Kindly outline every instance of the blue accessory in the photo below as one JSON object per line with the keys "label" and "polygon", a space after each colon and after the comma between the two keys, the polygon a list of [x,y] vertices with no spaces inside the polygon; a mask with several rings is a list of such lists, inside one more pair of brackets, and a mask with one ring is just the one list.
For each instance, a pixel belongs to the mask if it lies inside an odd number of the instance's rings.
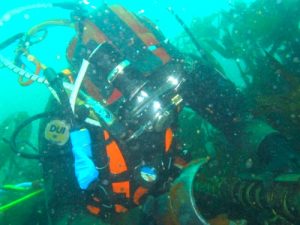
{"label": "blue accessory", "polygon": [[156,181],[158,176],[157,172],[155,168],[150,166],[142,166],[140,169],[140,175],[143,180],[147,182],[151,183]]}
{"label": "blue accessory", "polygon": [[90,184],[92,182],[98,178],[99,173],[91,159],[92,155],[91,146],[91,140],[89,132],[87,129],[80,129],[82,130],[78,130],[71,132],[70,137],[72,145],[72,151],[74,156],[75,162],[75,174],[78,182],[81,189],[86,190]]}

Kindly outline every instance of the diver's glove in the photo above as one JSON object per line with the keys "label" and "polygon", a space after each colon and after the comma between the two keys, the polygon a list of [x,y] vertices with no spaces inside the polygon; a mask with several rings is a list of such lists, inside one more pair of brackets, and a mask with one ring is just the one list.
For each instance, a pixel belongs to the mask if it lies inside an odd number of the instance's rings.
{"label": "diver's glove", "polygon": [[287,173],[296,172],[300,171],[300,154],[295,151],[291,147],[285,137],[277,133],[273,134],[267,136],[262,142],[259,147],[258,151],[258,155],[260,162],[264,165],[264,174],[267,174],[268,179],[273,179],[278,175],[282,173]]}
{"label": "diver's glove", "polygon": [[78,130],[71,132],[70,137],[72,145],[72,151],[74,156],[75,164],[75,174],[78,182],[81,189],[86,190],[91,183],[95,180],[96,180],[99,174],[99,173],[94,164],[91,158],[92,157],[91,144],[91,140],[89,132],[87,129],[80,129],[82,130]]}

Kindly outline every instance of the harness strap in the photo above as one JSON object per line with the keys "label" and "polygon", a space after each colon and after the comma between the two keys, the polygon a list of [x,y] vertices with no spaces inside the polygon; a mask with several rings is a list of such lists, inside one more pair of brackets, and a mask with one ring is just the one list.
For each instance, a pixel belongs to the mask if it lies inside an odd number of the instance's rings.
{"label": "harness strap", "polygon": [[[125,161],[124,157],[116,141],[114,139],[113,141],[112,141],[106,146],[106,150],[109,160],[109,169],[112,174],[119,174],[127,171],[128,170],[127,165]],[[106,137],[105,135],[104,138]]]}
{"label": "harness strap", "polygon": [[108,39],[104,33],[92,22],[86,19],[84,22],[84,31],[81,38],[82,38],[82,40],[83,44],[87,44],[90,40],[94,40],[95,41],[99,44],[107,41]]}
{"label": "harness strap", "polygon": [[141,198],[146,194],[147,194],[149,190],[147,188],[140,186],[136,189],[136,190],[133,196],[133,202],[137,205],[141,204],[140,203]]}
{"label": "harness strap", "polygon": [[165,134],[165,151],[166,153],[170,151],[173,140],[173,132],[171,128],[167,128]]}
{"label": "harness strap", "polygon": [[134,14],[129,12],[123,7],[118,5],[115,5],[110,7],[110,8],[127,26],[135,32],[135,33],[143,42],[153,54],[157,56],[161,60],[163,64],[165,64],[170,61],[171,57],[169,55],[165,50],[165,49],[159,46],[159,42],[153,34],[153,33],[149,31],[147,27],[146,27],[138,20]]}
{"label": "harness strap", "polygon": [[[146,194],[150,192],[149,188],[143,184],[135,183],[130,180],[130,169],[127,164],[124,156],[116,141],[111,136],[107,130],[103,130],[103,135],[102,135],[108,159],[107,175],[102,173],[102,181],[95,185],[95,190],[91,199],[91,202],[86,206],[89,212],[95,215],[104,215],[112,210],[118,213],[126,212],[132,206],[140,205],[145,198]],[[165,166],[172,155],[171,147],[173,146],[173,132],[171,128],[165,130],[164,143],[164,148],[162,149],[164,157],[163,161]],[[99,189],[99,185],[104,185],[101,183],[103,180],[108,179],[108,183],[106,185],[106,197],[103,196],[103,192]],[[167,169],[161,173],[161,180],[165,180],[163,177],[167,175]]]}

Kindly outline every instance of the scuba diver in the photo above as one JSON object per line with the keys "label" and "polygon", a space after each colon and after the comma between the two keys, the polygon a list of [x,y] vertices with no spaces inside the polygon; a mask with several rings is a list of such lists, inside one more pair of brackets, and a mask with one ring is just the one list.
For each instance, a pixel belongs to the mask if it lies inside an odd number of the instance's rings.
{"label": "scuba diver", "polygon": [[[55,98],[50,99],[47,110],[51,112],[41,124],[39,138],[45,179],[49,186],[49,208],[53,210],[53,220],[55,224],[80,224],[83,207],[92,214],[105,219],[116,213],[126,212],[130,209],[142,205],[149,206],[152,199],[168,191],[172,182],[192,159],[176,137],[178,125],[178,115],[184,107],[189,107],[202,116],[225,135],[228,141],[238,149],[244,149],[256,155],[260,170],[269,178],[293,168],[292,164],[296,162],[296,154],[282,135],[262,120],[255,119],[248,113],[246,97],[221,73],[200,57],[183,54],[171,45],[155,25],[147,18],[135,15],[119,5],[105,5],[91,13],[80,9],[76,6],[72,14],[72,26],[77,32],[67,48],[67,56],[70,66],[69,70],[59,73],[49,68],[44,68],[44,74]],[[73,5],[60,4],[66,9]],[[21,50],[20,56],[29,52]],[[2,59],[4,65],[10,64]]]}

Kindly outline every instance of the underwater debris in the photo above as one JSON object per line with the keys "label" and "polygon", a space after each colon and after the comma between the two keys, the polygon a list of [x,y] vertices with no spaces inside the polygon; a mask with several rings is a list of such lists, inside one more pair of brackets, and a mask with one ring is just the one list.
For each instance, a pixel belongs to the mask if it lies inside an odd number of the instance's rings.
{"label": "underwater debris", "polygon": [[[226,212],[229,218],[234,218],[238,219],[245,218],[251,224],[282,224],[291,225],[299,223],[300,204],[299,203],[300,194],[299,183],[299,174],[284,174],[276,178],[271,189],[264,186],[263,181],[261,177],[247,176],[225,176],[224,177],[214,176],[203,180],[199,174],[195,179],[194,185],[195,197],[200,209],[208,218],[213,217],[221,212]],[[200,175],[204,171],[199,171]],[[218,208],[214,206],[218,204]]]}
{"label": "underwater debris", "polygon": [[[249,94],[249,98],[254,98],[258,96],[254,89],[258,83],[263,87],[263,83],[260,77],[261,72],[258,70],[262,67],[265,68],[268,73],[267,74],[263,81],[267,80],[272,76],[274,71],[268,71],[270,64],[265,66],[264,63],[263,59],[267,58],[263,53],[261,49],[265,49],[266,48],[269,52],[268,46],[261,47],[257,48],[263,43],[257,43],[253,40],[248,38],[247,42],[241,43],[235,43],[241,37],[236,37],[240,34],[239,30],[233,30],[225,27],[224,29],[220,29],[221,33],[216,33],[219,35],[217,41],[207,39],[206,44],[207,48],[211,52],[216,51],[220,53],[225,57],[236,60],[236,56],[239,56],[245,65],[246,69],[245,69],[242,64],[239,68],[241,72],[245,71],[249,72],[250,76],[256,77],[250,80],[252,81],[247,83],[247,93]],[[271,48],[270,53],[281,54],[282,57],[283,52],[279,51],[282,44],[281,39],[272,44]],[[197,134],[201,133],[207,135],[210,130],[201,122],[201,127],[197,130]],[[213,155],[225,164],[229,156],[221,158],[219,154],[213,151],[214,149],[209,153],[213,152],[212,155]],[[218,221],[228,221],[225,216],[220,216]],[[187,214],[186,216],[181,218],[186,222],[190,219]],[[214,165],[210,163],[209,165],[214,167],[219,170],[219,168],[226,168],[222,166],[220,167]],[[179,198],[176,206],[179,207],[181,199]],[[243,15],[238,15],[241,11],[237,11],[236,18]],[[218,62],[219,61],[215,60],[216,68],[218,66]],[[260,93],[269,94],[270,92],[265,93],[263,89]],[[252,31],[251,29],[247,31],[250,35]],[[209,142],[209,139],[206,139],[202,142]],[[241,7],[241,5],[236,5],[235,8]],[[216,26],[221,26],[218,24],[216,25],[212,23],[211,25]],[[214,178],[220,176],[219,172]],[[64,189],[68,189],[64,185]],[[245,223],[242,219],[241,223]],[[216,59],[213,56],[212,59]],[[52,151],[52,148],[48,150]],[[205,150],[209,150],[206,147]],[[251,167],[250,163],[248,167]],[[260,14],[262,12],[257,12]],[[254,92],[250,92],[250,90]],[[250,50],[247,52],[245,51]],[[213,111],[210,112],[214,113]]]}

